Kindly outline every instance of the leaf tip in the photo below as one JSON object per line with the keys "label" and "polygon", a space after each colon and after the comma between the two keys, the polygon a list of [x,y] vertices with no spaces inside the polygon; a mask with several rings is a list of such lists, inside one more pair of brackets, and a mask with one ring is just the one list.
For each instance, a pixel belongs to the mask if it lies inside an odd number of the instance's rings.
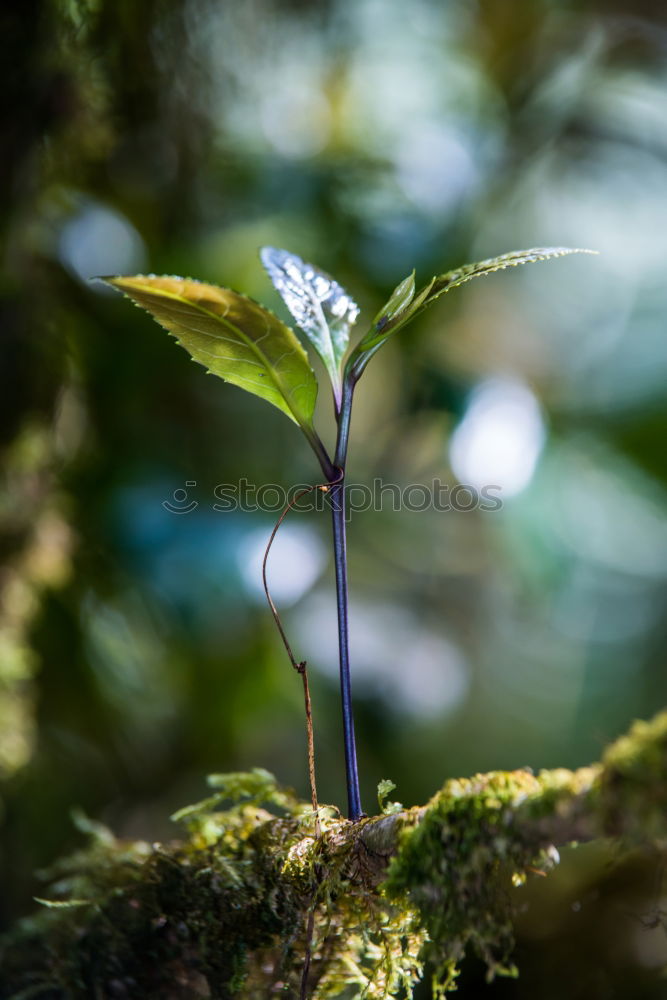
{"label": "leaf tip", "polygon": [[88,278],[87,281],[90,283],[98,282],[103,283],[108,285],[112,285],[116,282],[117,278],[116,276],[106,275],[95,275]]}
{"label": "leaf tip", "polygon": [[555,257],[576,254],[599,255],[600,251],[588,248],[576,247],[554,247],[550,248],[546,248],[544,252],[549,256]]}
{"label": "leaf tip", "polygon": [[599,255],[600,251],[591,248],[575,247],[552,247],[550,248],[546,248],[544,252],[549,253],[555,256],[559,255],[580,254]]}
{"label": "leaf tip", "polygon": [[[126,294],[128,289],[131,285],[133,278],[123,275],[101,275],[92,277],[88,280],[91,282],[100,282],[114,289],[122,292]],[[141,276],[134,276],[135,279]]]}
{"label": "leaf tip", "polygon": [[286,262],[290,257],[303,264],[300,258],[286,250],[269,245],[264,245],[259,248],[259,256],[262,264],[272,282],[274,281],[274,276],[279,269],[284,266]]}

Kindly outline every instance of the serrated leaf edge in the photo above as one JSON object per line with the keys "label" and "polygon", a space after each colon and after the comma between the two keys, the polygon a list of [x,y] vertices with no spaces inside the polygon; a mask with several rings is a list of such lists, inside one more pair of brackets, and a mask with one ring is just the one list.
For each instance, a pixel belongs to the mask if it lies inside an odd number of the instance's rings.
{"label": "serrated leaf edge", "polygon": [[[225,286],[218,286],[200,279],[186,278],[176,275],[160,275],[153,273],[127,276],[101,277],[97,279],[105,282],[118,290],[138,308],[145,312],[173,338],[180,344],[179,336],[163,325],[148,308],[135,300],[130,293],[117,283],[123,279],[164,278],[179,281],[188,281],[201,286],[216,287],[230,292],[247,301],[269,315],[291,335],[294,341],[291,349],[300,354],[314,378],[317,386],[317,381],[306,351],[292,328],[286,324],[271,310],[249,296]],[[312,420],[304,425],[293,408],[289,397],[303,385],[298,385],[286,392],[274,374],[274,367],[256,347],[255,342],[222,315],[210,311],[180,295],[158,288],[157,294],[199,310],[213,320],[221,323],[239,335],[267,370],[275,387],[286,403],[290,411],[287,415],[298,425],[312,428]],[[203,365],[207,374],[211,374],[229,384],[233,384],[230,380]],[[201,365],[202,363],[191,357],[194,362]],[[147,286],[147,291],[152,290]]]}

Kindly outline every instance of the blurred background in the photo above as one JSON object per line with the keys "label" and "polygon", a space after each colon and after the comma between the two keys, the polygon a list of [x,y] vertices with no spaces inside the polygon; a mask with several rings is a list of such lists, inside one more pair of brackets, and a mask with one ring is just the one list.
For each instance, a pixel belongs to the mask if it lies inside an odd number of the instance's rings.
{"label": "blurred background", "polygon": [[[276,514],[214,511],[217,484],[315,482],[319,472],[300,432],[274,408],[203,373],[148,316],[88,279],[93,275],[146,271],[189,275],[240,289],[287,316],[258,261],[260,244],[284,246],[336,275],[370,317],[413,266],[421,281],[458,264],[518,248],[554,244],[598,249],[600,257],[573,257],[492,275],[448,295],[374,359],[358,390],[348,470],[354,482],[496,485],[502,510],[361,512],[349,527],[354,682],[364,805],[373,813],[377,781],[390,777],[403,804],[425,801],[447,777],[496,768],[575,766],[595,760],[608,741],[667,702],[667,397],[667,12],[658,0],[503,0],[326,0],[322,3],[201,0],[22,0],[0,12],[3,258],[0,382],[0,775],[4,925],[31,908],[37,870],[82,842],[70,819],[75,806],[126,836],[165,840],[178,834],[169,812],[203,796],[206,773],[263,766],[308,796],[301,684],[290,668],[260,592],[259,560]],[[528,888],[518,926],[520,978],[483,986],[483,970],[470,960],[461,978],[461,997],[666,997],[662,885],[654,870],[591,846],[565,862],[553,880]],[[298,655],[310,661],[320,799],[345,804],[329,519],[315,513],[295,515],[284,525],[270,562],[274,591]],[[318,410],[322,437],[333,441],[329,394],[323,386]],[[197,507],[175,515],[163,501]]]}

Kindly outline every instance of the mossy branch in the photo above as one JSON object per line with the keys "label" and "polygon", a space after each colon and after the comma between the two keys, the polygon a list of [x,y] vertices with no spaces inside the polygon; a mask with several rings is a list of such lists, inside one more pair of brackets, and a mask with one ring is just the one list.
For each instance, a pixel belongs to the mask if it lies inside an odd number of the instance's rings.
{"label": "mossy branch", "polygon": [[[578,770],[496,772],[447,782],[427,805],[350,823],[328,808],[320,810],[322,836],[316,839],[313,810],[277,785],[267,772],[212,777],[217,792],[204,802],[178,814],[189,830],[187,840],[167,845],[120,842],[101,826],[77,819],[91,840],[88,848],[54,866],[48,874],[50,902],[2,943],[0,985],[2,999],[128,998],[265,997],[277,992],[287,996],[390,996],[406,990],[420,977],[425,956],[434,961],[436,996],[451,986],[465,948],[471,946],[486,960],[491,973],[511,971],[512,913],[516,887],[534,870],[544,873],[558,861],[557,846],[604,837],[630,844],[659,842],[667,837],[667,711],[647,723],[635,723],[628,733],[608,748],[601,762]],[[310,965],[307,983],[302,982],[306,955]],[[235,803],[221,812],[222,801]]]}

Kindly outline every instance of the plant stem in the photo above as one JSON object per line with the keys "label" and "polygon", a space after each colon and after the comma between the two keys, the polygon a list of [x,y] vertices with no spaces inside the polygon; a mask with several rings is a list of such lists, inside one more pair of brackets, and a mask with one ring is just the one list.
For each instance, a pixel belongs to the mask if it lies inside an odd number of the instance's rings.
{"label": "plant stem", "polygon": [[345,473],[352,401],[356,379],[346,377],[338,421],[338,435],[334,463],[335,469],[330,481],[337,480],[330,490],[332,517],[337,601],[340,677],[349,819],[356,821],[363,815],[360,796],[351,691],[349,643],[346,538],[346,506]]}
{"label": "plant stem", "polygon": [[345,376],[340,404],[335,406],[338,428],[335,455],[333,465],[320,439],[314,430],[302,427],[319,461],[330,488],[329,495],[332,512],[333,538],[337,603],[340,680],[349,818],[356,822],[363,814],[360,796],[351,690],[348,612],[346,534],[346,504],[345,473],[353,396],[358,376],[355,372],[349,371]]}

